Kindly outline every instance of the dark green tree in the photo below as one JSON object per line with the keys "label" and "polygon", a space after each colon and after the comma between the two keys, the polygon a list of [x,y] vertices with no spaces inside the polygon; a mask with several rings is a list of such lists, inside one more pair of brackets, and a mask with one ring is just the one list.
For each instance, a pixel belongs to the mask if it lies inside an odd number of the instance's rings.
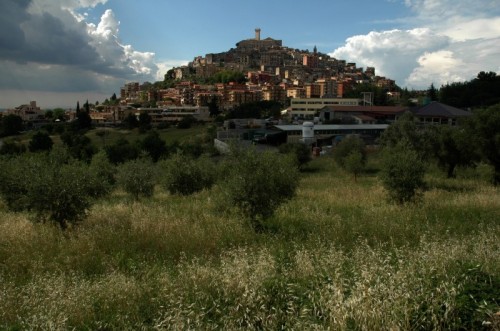
{"label": "dark green tree", "polygon": [[474,161],[478,160],[477,147],[473,144],[471,144],[470,138],[464,129],[460,127],[452,127],[445,125],[431,128],[429,133],[431,138],[430,140],[432,148],[433,154],[437,161],[439,166],[445,170],[448,178],[455,177],[455,170],[457,166],[470,166],[474,164]]}
{"label": "dark green tree", "polygon": [[61,135],[61,139],[67,148],[71,156],[76,159],[89,163],[91,160],[93,155],[97,152],[97,148],[92,142],[89,137],[83,134],[79,133],[66,132]]}
{"label": "dark green tree", "polygon": [[33,135],[29,143],[29,150],[32,152],[37,152],[48,151],[52,149],[53,143],[53,142],[48,133],[41,131],[39,131]]}
{"label": "dark green tree", "polygon": [[312,160],[312,155],[310,147],[308,145],[300,143],[286,143],[279,146],[279,152],[283,154],[292,154],[295,159],[298,167],[301,169],[309,162]]}
{"label": "dark green tree", "polygon": [[128,140],[121,138],[111,145],[105,147],[106,154],[111,163],[116,164],[123,163],[130,160],[136,159],[139,155],[139,149],[136,145],[130,144]]}
{"label": "dark green tree", "polygon": [[10,115],[3,116],[1,117],[0,136],[10,136],[19,134],[24,129],[23,126],[23,121],[21,117],[13,114],[8,114]]}
{"label": "dark green tree", "polygon": [[500,185],[500,104],[498,104],[487,108],[476,111],[470,120],[465,123],[465,127],[468,137],[471,138],[473,145],[485,160],[493,166],[494,170],[493,185]]}
{"label": "dark green tree", "polygon": [[128,129],[133,129],[138,127],[139,126],[139,122],[135,114],[133,113],[129,113],[125,118],[123,121],[123,125]]}
{"label": "dark green tree", "polygon": [[152,117],[146,111],[142,111],[139,115],[138,124],[141,133],[142,132],[146,132],[146,131],[151,129]]}
{"label": "dark green tree", "polygon": [[427,92],[427,97],[428,97],[430,101],[437,101],[438,99],[438,91],[434,86],[433,82],[428,89]]}
{"label": "dark green tree", "polygon": [[77,102],[76,117],[73,123],[72,122],[72,127],[73,131],[87,130],[91,128],[92,126],[92,120],[91,120],[88,101],[84,104],[84,109],[80,110],[79,102]]}
{"label": "dark green tree", "polygon": [[157,162],[159,159],[168,155],[168,149],[166,143],[159,135],[157,131],[150,131],[146,136],[140,143],[141,149],[147,153],[150,158],[154,161],[152,162]]}

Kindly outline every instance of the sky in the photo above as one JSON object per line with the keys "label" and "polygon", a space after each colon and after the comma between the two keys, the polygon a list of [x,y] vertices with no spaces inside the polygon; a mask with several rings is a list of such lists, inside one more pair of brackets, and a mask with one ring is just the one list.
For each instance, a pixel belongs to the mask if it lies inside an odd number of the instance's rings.
{"label": "sky", "polygon": [[0,108],[10,108],[35,100],[41,108],[75,107],[77,101],[101,102],[120,90],[125,83],[163,80],[163,76],[170,68],[186,64],[197,56],[230,50],[239,41],[255,37],[255,28],[261,28],[261,38],[281,39],[286,47],[312,50],[316,45],[318,50],[335,58],[357,63],[357,67],[375,66],[377,75],[394,79],[398,86],[410,89],[426,89],[432,84],[437,87],[448,83],[471,80],[481,71],[493,71],[500,74],[500,0],[310,0],[306,1],[284,0],[140,0],[0,0]]}

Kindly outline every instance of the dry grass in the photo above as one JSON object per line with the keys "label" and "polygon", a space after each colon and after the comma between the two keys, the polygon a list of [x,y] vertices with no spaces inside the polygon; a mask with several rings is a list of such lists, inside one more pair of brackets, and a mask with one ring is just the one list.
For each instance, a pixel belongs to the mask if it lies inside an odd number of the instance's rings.
{"label": "dry grass", "polygon": [[[281,207],[269,221],[267,234],[255,234],[245,222],[231,213],[219,213],[214,204],[216,190],[204,191],[189,197],[178,197],[157,191],[152,199],[133,203],[121,192],[94,206],[86,222],[64,233],[49,224],[35,224],[28,221],[28,215],[9,213],[0,205],[0,329],[162,329],[166,330],[207,329],[238,329],[393,330],[475,328],[499,310],[495,287],[500,284],[500,191],[475,179],[446,180],[430,176],[430,186],[421,204],[402,207],[388,204],[376,176],[363,176],[357,183],[330,164],[327,158],[312,163],[317,170],[305,174],[296,198]],[[477,302],[467,300],[471,293]]]}

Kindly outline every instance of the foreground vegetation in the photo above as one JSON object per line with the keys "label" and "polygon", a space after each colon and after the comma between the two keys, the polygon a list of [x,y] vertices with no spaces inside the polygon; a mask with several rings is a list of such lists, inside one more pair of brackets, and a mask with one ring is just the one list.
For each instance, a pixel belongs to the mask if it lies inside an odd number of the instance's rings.
{"label": "foreground vegetation", "polygon": [[13,329],[298,329],[339,330],[416,329],[494,329],[499,323],[493,315],[499,311],[500,285],[500,191],[481,176],[486,165],[474,170],[459,169],[456,179],[448,179],[434,168],[425,177],[427,188],[418,204],[398,205],[386,202],[386,193],[377,175],[381,160],[375,155],[369,155],[364,173],[355,180],[328,157],[317,158],[305,168],[295,197],[284,204],[265,222],[266,231],[257,232],[239,214],[218,208],[221,191],[219,184],[190,196],[173,195],[157,186],[150,198],[137,201],[119,189],[94,204],[84,222],[63,231],[50,223],[32,223],[29,212],[7,212],[7,205],[0,201],[0,328]]}

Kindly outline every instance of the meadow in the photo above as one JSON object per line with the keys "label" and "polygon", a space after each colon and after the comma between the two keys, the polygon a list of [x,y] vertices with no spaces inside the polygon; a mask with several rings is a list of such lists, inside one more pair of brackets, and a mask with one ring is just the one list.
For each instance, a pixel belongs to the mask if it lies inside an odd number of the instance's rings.
{"label": "meadow", "polygon": [[80,224],[64,231],[51,224],[32,223],[28,213],[12,213],[0,200],[0,329],[81,330],[112,329],[177,330],[275,330],[279,329],[312,330],[492,330],[500,326],[500,190],[489,184],[484,175],[488,170],[485,165],[475,170],[460,170],[456,179],[450,179],[433,167],[426,177],[428,187],[420,203],[400,206],[390,203],[377,176],[379,161],[376,154],[371,154],[366,172],[355,181],[327,156],[314,159],[302,172],[297,196],[280,207],[267,222],[265,231],[257,234],[246,221],[231,211],[218,210],[216,200],[221,197],[218,186],[187,197],[171,195],[158,188],[152,198],[135,201],[118,189],[92,207],[87,218]]}

